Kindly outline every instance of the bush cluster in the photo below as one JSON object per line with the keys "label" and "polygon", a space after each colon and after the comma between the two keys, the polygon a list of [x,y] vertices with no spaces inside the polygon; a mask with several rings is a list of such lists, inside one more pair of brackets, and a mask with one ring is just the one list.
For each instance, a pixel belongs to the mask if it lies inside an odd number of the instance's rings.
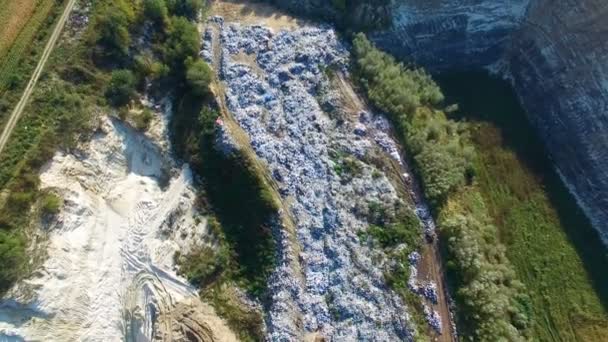
{"label": "bush cluster", "polygon": [[446,238],[449,254],[448,273],[459,286],[456,295],[459,300],[460,310],[465,313],[462,317],[461,325],[465,327],[464,331],[469,333],[480,341],[494,341],[502,339],[509,341],[518,341],[524,339],[521,332],[528,329],[531,311],[531,303],[528,296],[524,294],[524,286],[517,278],[516,274],[505,254],[505,249],[497,239],[498,230],[487,217],[481,222],[479,216],[486,216],[482,211],[473,215],[466,215],[460,214],[448,215],[440,221],[441,228]]}
{"label": "bush cluster", "polygon": [[468,171],[471,167],[472,148],[467,145],[463,130],[458,123],[448,120],[443,112],[432,108],[441,103],[444,97],[439,88],[422,69],[405,67],[395,61],[393,57],[376,49],[361,33],[354,38],[354,49],[356,68],[359,78],[369,97],[377,107],[389,114],[404,139],[420,173],[427,198],[433,206],[441,205],[450,193],[466,182]]}
{"label": "bush cluster", "polygon": [[[442,104],[443,96],[439,88],[423,70],[406,66],[396,62],[394,58],[376,49],[363,34],[357,34],[353,40],[355,63],[354,67],[361,84],[374,104],[389,115],[414,162],[415,168],[421,179],[425,195],[433,207],[435,215],[440,218],[439,224],[442,240],[447,241],[447,251],[450,281],[456,289],[456,298],[458,302],[460,333],[466,338],[478,341],[495,341],[500,340],[517,341],[525,339],[526,330],[530,322],[530,303],[522,283],[517,279],[514,269],[505,255],[505,250],[498,238],[497,228],[490,223],[489,214],[481,196],[474,186],[475,169],[472,163],[475,151],[469,138],[467,124],[451,121],[438,106]],[[402,238],[402,231],[372,228],[379,240],[389,243]],[[396,279],[393,274],[389,279]]]}

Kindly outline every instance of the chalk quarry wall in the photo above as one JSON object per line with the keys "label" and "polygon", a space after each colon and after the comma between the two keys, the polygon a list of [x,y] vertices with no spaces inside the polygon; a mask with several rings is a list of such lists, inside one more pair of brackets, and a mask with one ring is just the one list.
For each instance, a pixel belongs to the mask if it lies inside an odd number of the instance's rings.
{"label": "chalk quarry wall", "polygon": [[[603,239],[608,244],[608,171],[608,92],[608,2],[601,0],[425,0],[395,0],[389,6],[374,10],[366,9],[372,18],[389,12],[393,23],[389,29],[373,32],[371,36],[378,46],[401,58],[416,62],[432,70],[465,69],[493,66],[510,79],[531,121],[539,131],[560,173]],[[326,17],[338,14],[330,8],[332,3],[315,0],[274,0],[276,4],[295,12]]]}

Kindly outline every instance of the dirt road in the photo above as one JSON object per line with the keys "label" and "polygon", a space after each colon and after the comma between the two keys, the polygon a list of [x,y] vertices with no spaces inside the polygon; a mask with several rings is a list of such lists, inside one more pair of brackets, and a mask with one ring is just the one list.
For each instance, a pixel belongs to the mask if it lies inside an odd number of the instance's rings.
{"label": "dirt road", "polygon": [[4,128],[0,137],[0,152],[1,154],[26,105],[33,90],[56,43],[67,20],[77,0],[69,0],[69,1],[53,31],[51,36],[45,47],[45,48],[36,68],[25,89],[20,100],[11,114]]}
{"label": "dirt road", "polygon": [[[441,327],[442,333],[438,334],[429,328],[429,333],[433,342],[453,342],[457,340],[452,325],[452,319],[449,306],[449,296],[445,282],[443,266],[437,239],[433,239],[422,244],[420,252],[421,258],[418,271],[418,275],[421,280],[434,282],[437,286],[437,303],[423,298],[426,304],[434,310],[438,312],[441,318]],[[369,105],[361,101],[361,97],[356,93],[350,81],[341,73],[337,73],[336,84],[347,104],[348,109],[351,110],[353,115],[356,115],[362,111],[370,111]],[[414,203],[417,207],[423,202],[422,193],[417,184],[407,180],[403,175],[406,174],[411,175],[413,172],[406,163],[400,165],[392,160],[392,166],[394,171],[398,176],[401,188],[406,189],[412,189],[409,193]],[[403,160],[407,160],[402,150],[401,156]],[[428,224],[424,219],[422,224]]]}

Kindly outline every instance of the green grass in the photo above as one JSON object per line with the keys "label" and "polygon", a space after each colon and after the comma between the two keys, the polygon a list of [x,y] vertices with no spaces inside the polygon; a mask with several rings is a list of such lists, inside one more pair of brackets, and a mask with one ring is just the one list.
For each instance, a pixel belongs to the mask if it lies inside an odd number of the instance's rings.
{"label": "green grass", "polygon": [[[79,136],[90,131],[93,112],[105,103],[102,97],[106,76],[93,65],[89,57],[87,33],[79,38],[60,41],[50,56],[45,69],[24,111],[0,157],[0,188],[6,196],[0,206],[0,232],[4,235],[0,242],[0,250],[4,257],[0,258],[0,269],[12,269],[11,273],[0,272],[0,292],[7,289],[16,281],[27,274],[35,264],[30,262],[35,255],[26,250],[31,225],[38,217],[33,214],[55,213],[61,204],[59,199],[48,193],[39,190],[39,170],[53,155],[58,148],[69,149],[74,147]],[[78,69],[87,72],[73,73]],[[76,73],[82,76],[75,78]]]}
{"label": "green grass", "polygon": [[16,104],[32,73],[37,63],[55,23],[67,1],[43,0],[38,2],[32,16],[17,36],[6,53],[0,56],[0,122],[3,122]]}
{"label": "green grass", "polygon": [[489,78],[486,74],[467,73],[441,77],[440,83],[449,101],[460,103],[460,110],[454,117],[471,121],[473,141],[478,152],[475,167],[477,171],[477,187],[482,194],[490,214],[500,233],[500,240],[507,246],[507,254],[520,278],[525,284],[532,302],[534,319],[532,329],[534,339],[542,341],[600,341],[608,337],[608,318],[607,314],[608,294],[608,260],[605,247],[553,169],[540,141],[529,124],[511,89],[506,83]]}

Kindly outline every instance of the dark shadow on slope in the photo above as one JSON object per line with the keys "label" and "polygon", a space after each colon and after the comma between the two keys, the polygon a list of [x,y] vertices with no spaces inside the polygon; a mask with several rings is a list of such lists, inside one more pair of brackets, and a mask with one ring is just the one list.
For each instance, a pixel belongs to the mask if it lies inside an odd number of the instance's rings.
{"label": "dark shadow on slope", "polygon": [[264,295],[268,278],[275,265],[275,247],[270,225],[272,219],[276,213],[276,209],[272,204],[271,198],[249,161],[237,152],[230,156],[223,155],[213,147],[215,136],[215,119],[219,116],[218,111],[209,106],[213,103],[213,99],[201,99],[194,96],[186,95],[175,106],[176,110],[171,121],[171,133],[174,150],[179,157],[189,162],[194,172],[202,178],[204,194],[198,198],[202,202],[201,207],[210,209],[217,218],[228,243],[234,253],[237,264],[230,268],[231,273],[251,294],[260,297]]}
{"label": "dark shadow on slope", "polygon": [[464,72],[438,75],[435,78],[446,96],[446,104],[458,103],[460,108],[452,117],[456,119],[489,122],[496,126],[502,131],[503,141],[506,146],[516,152],[518,158],[530,169],[541,186],[558,216],[561,226],[583,262],[586,272],[594,287],[604,308],[608,311],[608,250],[602,243],[598,233],[591,225],[574,198],[558,175],[544,147],[543,143],[530,123],[513,90],[509,83],[489,75],[485,72]]}

